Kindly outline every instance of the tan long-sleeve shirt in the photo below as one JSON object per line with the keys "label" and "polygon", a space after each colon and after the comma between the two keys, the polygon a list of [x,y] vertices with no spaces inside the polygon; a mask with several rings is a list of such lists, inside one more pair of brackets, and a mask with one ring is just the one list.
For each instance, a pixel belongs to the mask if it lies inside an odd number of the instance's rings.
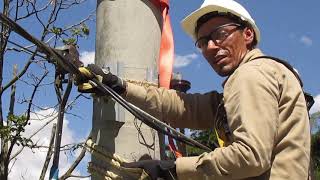
{"label": "tan long-sleeve shirt", "polygon": [[[228,125],[231,132],[232,141],[228,146],[194,157],[186,157],[178,158],[176,162],[178,178],[182,180],[198,180],[207,179],[218,180],[241,179],[274,180],[307,180],[310,156],[310,131],[309,122],[305,99],[301,88],[295,76],[285,66],[270,59],[259,59],[251,61],[254,57],[263,56],[259,49],[254,49],[245,56],[240,65],[225,82],[223,96]],[[168,122],[174,126],[195,129],[209,129],[214,127],[216,111],[219,101],[219,95],[215,91],[205,94],[186,94],[160,88],[145,88],[128,83],[126,99],[157,117]]]}

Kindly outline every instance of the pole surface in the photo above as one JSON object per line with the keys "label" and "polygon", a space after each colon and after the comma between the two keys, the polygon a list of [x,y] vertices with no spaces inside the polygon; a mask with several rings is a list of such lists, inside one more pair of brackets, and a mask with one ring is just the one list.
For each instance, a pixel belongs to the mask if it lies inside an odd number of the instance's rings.
{"label": "pole surface", "polygon": [[[97,17],[96,48],[95,63],[100,66],[105,67],[110,67],[112,73],[124,78],[139,81],[152,81],[157,83],[158,72],[157,71],[157,62],[159,55],[162,21],[160,11],[148,0],[97,0]],[[137,120],[128,112],[108,98],[95,97],[93,104],[93,140],[99,145],[104,146],[107,151],[115,153],[129,160],[137,160],[148,157],[155,159],[160,159],[160,153],[159,138],[156,131],[151,129]],[[92,156],[92,162],[107,169],[111,169],[105,162],[101,161],[98,157]],[[92,180],[100,178],[93,175]]]}

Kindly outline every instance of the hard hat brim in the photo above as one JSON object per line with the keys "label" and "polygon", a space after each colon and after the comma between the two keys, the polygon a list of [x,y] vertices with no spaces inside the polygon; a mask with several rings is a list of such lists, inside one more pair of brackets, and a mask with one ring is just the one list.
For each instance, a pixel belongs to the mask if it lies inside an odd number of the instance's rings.
{"label": "hard hat brim", "polygon": [[189,15],[181,21],[181,25],[184,31],[196,42],[197,36],[195,33],[195,29],[198,19],[204,15],[211,12],[217,12],[224,13],[229,12],[241,18],[242,20],[247,21],[251,24],[253,29],[255,32],[257,42],[261,41],[260,40],[260,32],[258,28],[255,24],[255,23],[243,17],[238,13],[230,9],[223,7],[215,5],[208,5],[208,6],[200,8],[196,10]]}

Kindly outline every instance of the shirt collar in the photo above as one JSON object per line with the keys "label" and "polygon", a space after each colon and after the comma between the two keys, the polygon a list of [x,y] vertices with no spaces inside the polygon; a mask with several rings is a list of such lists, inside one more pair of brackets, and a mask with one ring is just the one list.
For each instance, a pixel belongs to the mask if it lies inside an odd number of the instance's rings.
{"label": "shirt collar", "polygon": [[257,57],[261,56],[265,56],[264,55],[260,49],[256,48],[257,49],[254,49],[250,51],[245,55],[243,59],[239,65],[239,67],[244,64],[252,60]]}
{"label": "shirt collar", "polygon": [[[264,55],[260,49],[256,48],[250,51],[246,54],[241,62],[237,68],[238,68],[242,65],[252,60],[257,57],[261,56],[265,56]],[[223,88],[228,79],[232,74],[230,75],[226,78],[222,84],[222,86]]]}

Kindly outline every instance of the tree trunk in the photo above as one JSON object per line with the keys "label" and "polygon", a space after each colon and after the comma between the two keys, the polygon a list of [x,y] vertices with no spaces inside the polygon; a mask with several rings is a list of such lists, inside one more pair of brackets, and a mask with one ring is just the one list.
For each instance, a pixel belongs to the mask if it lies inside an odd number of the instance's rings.
{"label": "tree trunk", "polygon": [[[9,35],[7,34],[9,31],[7,27],[2,25],[1,27],[0,52],[0,128],[1,130],[4,126],[3,112],[2,105],[2,92],[3,70],[5,48],[7,44],[7,38]],[[3,180],[7,180],[8,178],[8,166],[9,164],[7,156],[8,156],[8,139],[5,137],[1,137],[1,144],[0,163],[0,179]],[[9,12],[9,5],[10,1],[8,0],[4,0],[3,3],[3,14],[8,16]]]}

